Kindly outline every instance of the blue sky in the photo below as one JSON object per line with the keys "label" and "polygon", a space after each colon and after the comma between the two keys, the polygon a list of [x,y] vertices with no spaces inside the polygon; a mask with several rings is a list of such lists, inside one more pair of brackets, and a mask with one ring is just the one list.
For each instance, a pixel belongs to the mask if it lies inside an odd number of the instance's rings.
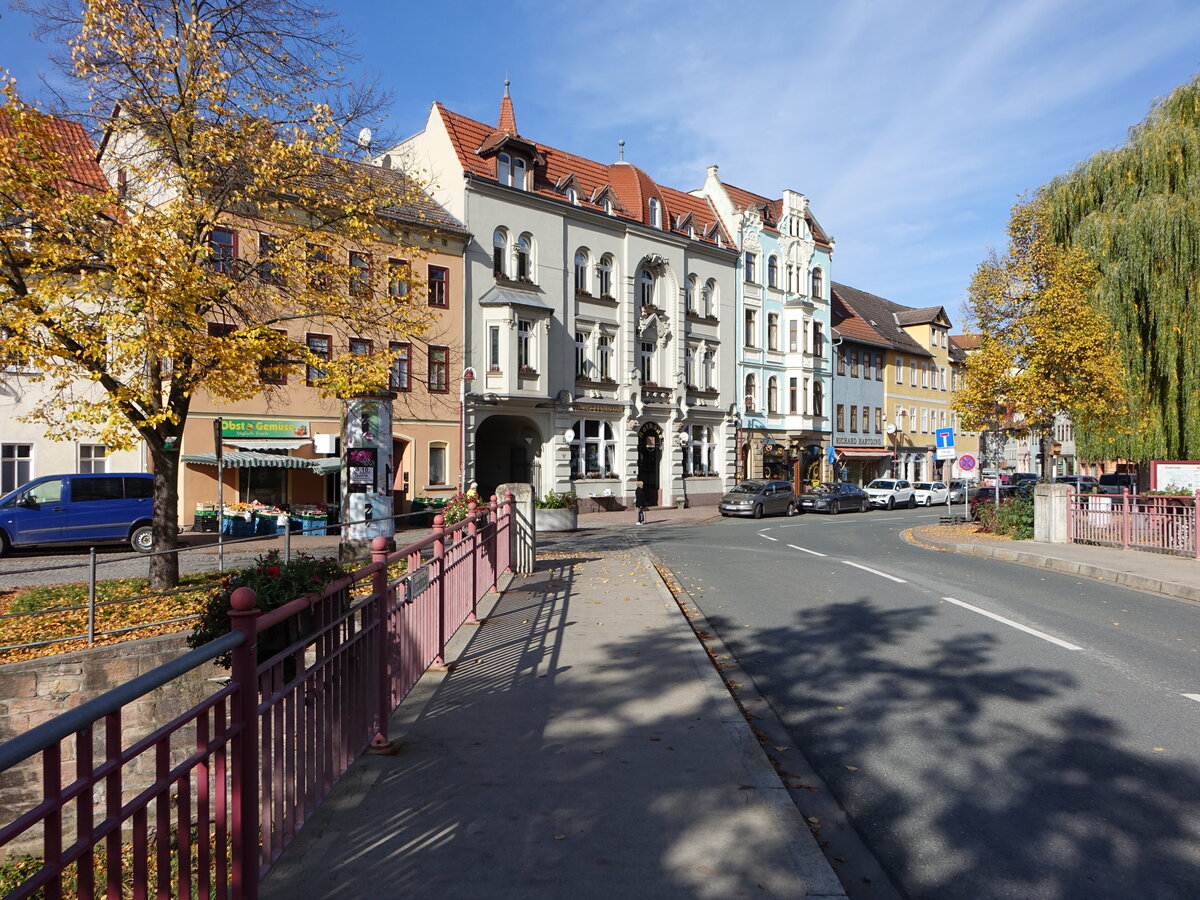
{"label": "blue sky", "polygon": [[[478,2],[403,4],[356,0],[336,5],[369,70],[395,91],[390,127],[401,135],[420,129],[433,99],[462,114],[494,122],[505,76],[511,79],[519,129],[527,137],[602,161],[615,160],[618,139],[626,140],[626,157],[662,183],[681,189],[697,188],[714,162],[727,182],[776,198],[785,187],[806,193],[819,220],[836,239],[833,278],[911,306],[944,305],[956,322],[972,271],[990,247],[1002,247],[1008,211],[1015,199],[1099,150],[1119,145],[1155,100],[1200,71],[1200,4],[1190,0],[1145,0],[1137,4],[1107,0],[924,0],[920,3],[858,0],[729,3],[710,0],[611,0],[607,3]],[[26,95],[37,95],[37,72],[47,71],[46,48],[28,39],[28,20],[6,9],[0,23],[0,64],[16,75]]]}

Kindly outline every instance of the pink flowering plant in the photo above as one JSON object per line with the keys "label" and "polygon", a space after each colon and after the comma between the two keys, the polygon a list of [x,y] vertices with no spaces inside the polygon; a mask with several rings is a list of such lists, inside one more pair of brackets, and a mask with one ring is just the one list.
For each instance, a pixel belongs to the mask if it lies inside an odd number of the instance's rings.
{"label": "pink flowering plant", "polygon": [[444,524],[448,526],[461,521],[469,515],[469,504],[474,501],[477,505],[477,511],[482,508],[484,504],[475,489],[471,488],[466,492],[457,494],[448,501],[441,511],[444,518]]}
{"label": "pink flowering plant", "polygon": [[[251,566],[227,575],[207,601],[200,618],[187,640],[190,647],[198,648],[230,631],[230,613],[232,593],[241,586],[255,590],[258,609],[265,612],[282,606],[301,596],[322,591],[331,583],[346,574],[346,568],[335,560],[315,557],[302,553],[294,554],[289,562],[284,562],[280,551],[274,549],[257,557]],[[299,636],[289,622],[284,622],[259,637],[258,659],[267,659],[287,646]],[[216,658],[216,662],[228,668],[230,664],[229,655]]]}

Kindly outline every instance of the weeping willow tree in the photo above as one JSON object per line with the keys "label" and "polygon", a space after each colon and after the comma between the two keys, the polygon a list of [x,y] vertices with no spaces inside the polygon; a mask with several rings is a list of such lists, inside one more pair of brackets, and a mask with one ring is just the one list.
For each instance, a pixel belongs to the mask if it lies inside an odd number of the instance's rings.
{"label": "weeping willow tree", "polygon": [[1111,344],[1120,356],[1129,416],[1125,427],[1077,428],[1078,453],[1087,458],[1200,459],[1200,76],[1157,103],[1145,121],[1131,131],[1129,141],[1118,149],[1099,153],[1071,173],[1048,184],[1042,191],[1055,241],[1082,251],[1094,261],[1098,275],[1090,297],[1104,321],[1111,323]]}

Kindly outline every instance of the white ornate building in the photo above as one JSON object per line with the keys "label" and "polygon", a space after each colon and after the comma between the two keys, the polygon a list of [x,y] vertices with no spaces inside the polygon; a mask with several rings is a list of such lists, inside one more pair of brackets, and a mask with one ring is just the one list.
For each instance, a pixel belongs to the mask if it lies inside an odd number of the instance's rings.
{"label": "white ornate building", "polygon": [[473,233],[465,256],[465,363],[475,375],[462,389],[465,444],[465,481],[487,493],[506,481],[532,481],[536,493],[576,490],[583,507],[631,502],[639,480],[659,505],[685,498],[712,500],[726,489],[735,474],[736,411],[735,302],[737,248],[708,200],[658,185],[643,171],[622,159],[608,165],[565,152],[520,135],[507,85],[495,127],[433,105],[424,129],[379,158],[380,165],[405,169],[428,183],[430,194]]}

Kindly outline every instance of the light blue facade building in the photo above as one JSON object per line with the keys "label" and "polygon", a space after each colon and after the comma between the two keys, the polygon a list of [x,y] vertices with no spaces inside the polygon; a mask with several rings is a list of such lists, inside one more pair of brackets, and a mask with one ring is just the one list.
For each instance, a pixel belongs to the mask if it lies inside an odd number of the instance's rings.
{"label": "light blue facade building", "polygon": [[716,165],[710,167],[704,187],[698,193],[710,201],[738,245],[736,357],[741,431],[738,441],[738,477],[775,477],[792,479],[798,461],[804,481],[827,480],[831,473],[824,459],[833,425],[829,400],[832,372],[830,296],[833,242],[814,217],[804,194],[788,190],[775,200],[721,182]]}

